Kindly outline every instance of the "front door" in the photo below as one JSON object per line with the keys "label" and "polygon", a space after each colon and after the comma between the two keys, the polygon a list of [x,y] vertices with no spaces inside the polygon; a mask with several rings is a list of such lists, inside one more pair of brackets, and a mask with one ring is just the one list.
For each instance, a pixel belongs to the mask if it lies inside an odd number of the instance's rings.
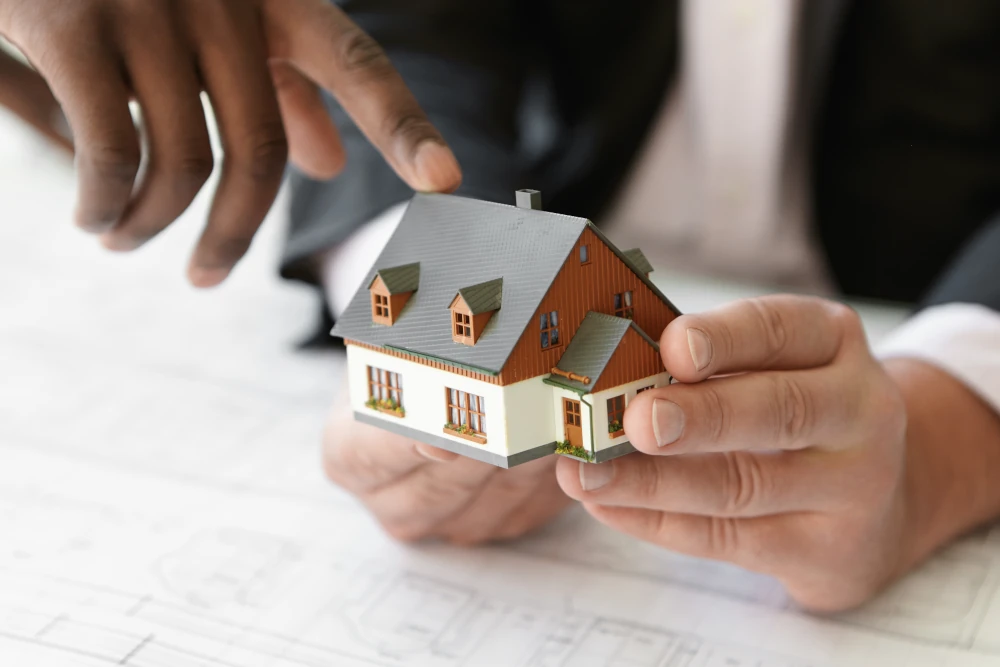
{"label": "front door", "polygon": [[582,447],[581,408],[580,401],[563,398],[565,435],[570,445],[576,447]]}

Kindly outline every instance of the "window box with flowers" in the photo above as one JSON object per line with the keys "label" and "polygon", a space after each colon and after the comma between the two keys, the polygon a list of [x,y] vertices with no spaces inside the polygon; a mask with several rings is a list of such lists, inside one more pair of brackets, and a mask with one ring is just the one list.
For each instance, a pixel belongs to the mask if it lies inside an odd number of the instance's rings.
{"label": "window box with flowers", "polygon": [[379,399],[372,397],[364,404],[369,408],[385,414],[401,418],[405,417],[405,409],[392,398],[386,399]]}
{"label": "window box with flowers", "polygon": [[608,428],[609,437],[613,439],[624,436],[625,434],[623,427],[620,421],[615,420],[610,422]]}
{"label": "window box with flowers", "polygon": [[485,436],[480,434],[475,431],[468,425],[460,425],[449,422],[445,424],[443,432],[446,434],[461,438],[481,445],[486,444],[487,440]]}

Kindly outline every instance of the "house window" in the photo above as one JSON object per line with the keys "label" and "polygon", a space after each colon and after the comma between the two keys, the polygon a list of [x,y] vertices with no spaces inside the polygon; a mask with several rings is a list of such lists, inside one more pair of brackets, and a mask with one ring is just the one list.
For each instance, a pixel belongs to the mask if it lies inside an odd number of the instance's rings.
{"label": "house window", "polygon": [[637,395],[645,391],[653,389],[654,387],[655,386],[652,385],[648,386],[637,389]]}
{"label": "house window", "polygon": [[372,314],[373,320],[379,323],[391,324],[391,319],[389,301],[389,296],[379,294],[372,292]]}
{"label": "house window", "polygon": [[369,401],[368,407],[378,409],[395,411],[399,416],[403,415],[402,389],[401,377],[399,373],[387,371],[379,368],[368,366],[368,373]]}
{"label": "house window", "polygon": [[625,395],[620,395],[607,399],[608,425],[608,432],[612,437],[616,437],[623,432],[623,419],[625,408]]}
{"label": "house window", "polygon": [[470,315],[456,312],[454,314],[454,336],[461,338],[472,338],[472,333],[471,320]]}
{"label": "house window", "polygon": [[633,320],[633,294],[630,290],[622,293],[618,293],[614,295],[614,312],[615,316]]}
{"label": "house window", "polygon": [[590,264],[589,249],[589,245],[581,245],[579,248],[579,256],[581,265]]}
{"label": "house window", "polygon": [[476,434],[483,436],[487,434],[485,407],[484,399],[480,396],[449,388],[446,391],[448,426],[457,428],[466,427]]}
{"label": "house window", "polygon": [[562,343],[559,334],[559,319],[557,310],[545,313],[542,313],[540,317],[540,333],[541,349],[547,349],[557,347]]}

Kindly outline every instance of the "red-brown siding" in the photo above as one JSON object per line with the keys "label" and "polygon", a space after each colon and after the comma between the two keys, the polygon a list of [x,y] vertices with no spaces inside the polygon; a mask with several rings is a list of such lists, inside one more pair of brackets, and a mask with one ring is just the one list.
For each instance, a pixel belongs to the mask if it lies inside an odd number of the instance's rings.
{"label": "red-brown siding", "polygon": [[[588,228],[584,232],[558,274],[500,374],[501,384],[510,384],[548,373],[556,364],[587,313],[593,311],[614,315],[614,294],[633,291],[634,322],[655,341],[676,314],[616,255]],[[539,332],[539,319],[542,312],[559,311],[561,346],[541,350]],[[589,246],[589,263],[581,265],[579,258],[579,245]]]}
{"label": "red-brown siding", "polygon": [[664,372],[663,364],[659,353],[633,329],[629,329],[622,340],[593,389],[594,393],[622,385],[643,378],[648,377]]}

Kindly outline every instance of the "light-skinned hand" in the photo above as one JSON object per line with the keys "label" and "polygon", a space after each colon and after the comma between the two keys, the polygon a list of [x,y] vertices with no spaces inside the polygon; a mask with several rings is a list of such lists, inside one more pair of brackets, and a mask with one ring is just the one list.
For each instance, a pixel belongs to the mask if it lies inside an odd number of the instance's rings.
{"label": "light-skinned hand", "polygon": [[838,611],[861,603],[949,539],[1000,512],[995,476],[1000,458],[1000,419],[950,375],[917,361],[901,359],[883,365],[871,355],[857,314],[843,305],[812,298],[781,296],[738,302],[709,313],[683,316],[671,323],[660,338],[663,363],[681,383],[640,393],[625,410],[624,429],[638,453],[597,465],[560,460],[557,473],[562,488],[597,519],[615,529],[678,552],[726,561],[777,577],[795,600],[810,610]]}
{"label": "light-skinned hand", "polygon": [[332,414],[324,438],[324,467],[329,479],[357,497],[394,538],[405,541],[439,539],[462,545],[470,545],[517,538],[550,521],[571,503],[555,481],[555,457],[546,457],[506,470],[407,439],[380,429],[355,421],[349,409],[337,407]]}
{"label": "light-skinned hand", "polygon": [[[74,138],[79,187],[76,223],[99,236],[113,250],[134,250],[168,226],[187,208],[213,171],[213,155],[200,96],[206,90],[218,122],[225,156],[220,182],[206,227],[189,264],[189,278],[196,286],[209,287],[222,282],[245,252],[276,196],[289,155],[305,173],[320,179],[335,177],[346,161],[340,138],[321,100],[320,87],[332,93],[404,181],[418,191],[452,191],[462,179],[457,162],[379,45],[329,1],[313,0],[0,0],[0,33],[19,48],[45,80],[64,111]],[[128,108],[133,98],[141,106],[143,134],[140,138]],[[149,164],[144,178],[135,182],[144,149]]]}

